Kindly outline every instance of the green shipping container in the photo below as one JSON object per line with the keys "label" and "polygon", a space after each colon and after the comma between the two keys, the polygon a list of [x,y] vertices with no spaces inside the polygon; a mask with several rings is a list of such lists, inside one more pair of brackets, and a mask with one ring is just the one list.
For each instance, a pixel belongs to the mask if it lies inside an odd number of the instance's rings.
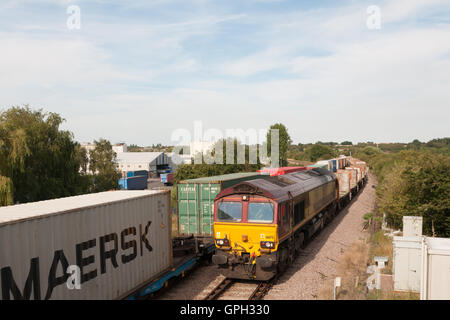
{"label": "green shipping container", "polygon": [[315,163],[317,164],[308,165],[307,168],[320,168],[327,169],[328,171],[328,167],[327,164],[323,163],[324,164],[319,164]]}
{"label": "green shipping container", "polygon": [[269,176],[253,172],[247,172],[243,173],[237,173],[208,177],[180,181],[177,186],[177,203],[179,230],[179,235],[188,235],[192,234],[199,236],[211,237],[213,232],[214,201],[216,196],[220,191],[243,181],[267,177]]}

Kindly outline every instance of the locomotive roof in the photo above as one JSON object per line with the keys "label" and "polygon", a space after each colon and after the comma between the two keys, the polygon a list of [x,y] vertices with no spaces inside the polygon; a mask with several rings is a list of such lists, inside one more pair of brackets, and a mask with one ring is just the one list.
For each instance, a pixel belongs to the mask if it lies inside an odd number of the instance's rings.
{"label": "locomotive roof", "polygon": [[277,176],[267,177],[263,179],[258,179],[242,182],[231,187],[223,190],[217,195],[216,200],[229,195],[246,193],[262,195],[275,200],[280,201],[288,200],[290,197],[289,192],[293,198],[294,197],[314,189],[331,181],[336,180],[336,176],[328,170],[320,168],[315,168],[311,170],[301,171]]}

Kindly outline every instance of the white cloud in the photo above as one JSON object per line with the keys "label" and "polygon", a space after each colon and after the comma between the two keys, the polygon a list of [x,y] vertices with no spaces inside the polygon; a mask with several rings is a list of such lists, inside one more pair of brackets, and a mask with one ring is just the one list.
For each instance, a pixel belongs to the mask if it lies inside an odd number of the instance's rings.
{"label": "white cloud", "polygon": [[[211,11],[204,1],[192,2],[201,8],[199,17],[188,13],[181,19],[150,21],[119,20],[114,17],[83,20],[82,32],[67,34],[52,25],[43,26],[33,21],[19,27],[16,33],[0,33],[0,85],[2,89],[1,106],[24,103],[61,113],[68,121],[66,125],[81,140],[91,140],[101,136],[116,141],[144,144],[169,141],[171,131],[177,128],[191,129],[193,120],[203,120],[205,128],[266,128],[272,123],[281,121],[287,125],[295,142],[362,140],[387,141],[407,141],[416,138],[424,140],[448,134],[450,78],[450,29],[449,25],[418,24],[410,17],[422,17],[425,12],[436,12],[440,6],[449,6],[442,1],[433,0],[427,1],[412,0],[408,1],[376,1],[382,11],[382,30],[369,32],[366,27],[366,6],[355,2],[336,8],[321,8],[283,13],[235,12],[231,10]],[[130,6],[157,7],[165,5],[157,0],[149,3],[139,1]],[[236,21],[252,30],[231,28]],[[40,31],[50,33],[45,37]]]}

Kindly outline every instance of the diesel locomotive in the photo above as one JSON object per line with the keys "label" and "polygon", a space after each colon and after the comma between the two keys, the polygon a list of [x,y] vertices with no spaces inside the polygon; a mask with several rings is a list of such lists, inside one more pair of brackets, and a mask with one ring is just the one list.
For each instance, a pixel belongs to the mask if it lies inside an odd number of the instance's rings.
{"label": "diesel locomotive", "polygon": [[213,263],[219,266],[223,275],[230,278],[267,281],[286,268],[309,239],[335,216],[339,199],[339,187],[336,175],[325,169],[319,168],[242,182],[221,191],[216,197],[214,205],[214,222],[213,227],[216,251],[212,258]]}

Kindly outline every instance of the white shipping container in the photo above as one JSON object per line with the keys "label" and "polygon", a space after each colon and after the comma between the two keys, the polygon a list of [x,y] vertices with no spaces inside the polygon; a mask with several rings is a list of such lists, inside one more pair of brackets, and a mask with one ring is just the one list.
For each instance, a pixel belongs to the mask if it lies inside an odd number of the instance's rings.
{"label": "white shipping container", "polygon": [[344,196],[349,193],[351,189],[350,186],[350,180],[351,172],[347,170],[339,170],[335,173],[338,179],[339,187],[339,194],[340,198]]}
{"label": "white shipping container", "polygon": [[393,271],[394,291],[405,291],[420,292],[421,261],[421,247],[422,237],[393,237]]}
{"label": "white shipping container", "polygon": [[346,167],[345,170],[347,170],[351,172],[352,173],[350,181],[350,185],[351,189],[355,188],[357,186],[358,180],[358,171],[353,167]]}
{"label": "white shipping container", "polygon": [[[11,206],[0,208],[0,271],[2,299],[119,299],[124,298],[166,271],[172,266],[170,202],[170,193],[166,191],[145,191],[112,191]],[[79,266],[80,275],[80,288],[68,289],[78,273],[70,276],[67,272],[69,266]]]}

